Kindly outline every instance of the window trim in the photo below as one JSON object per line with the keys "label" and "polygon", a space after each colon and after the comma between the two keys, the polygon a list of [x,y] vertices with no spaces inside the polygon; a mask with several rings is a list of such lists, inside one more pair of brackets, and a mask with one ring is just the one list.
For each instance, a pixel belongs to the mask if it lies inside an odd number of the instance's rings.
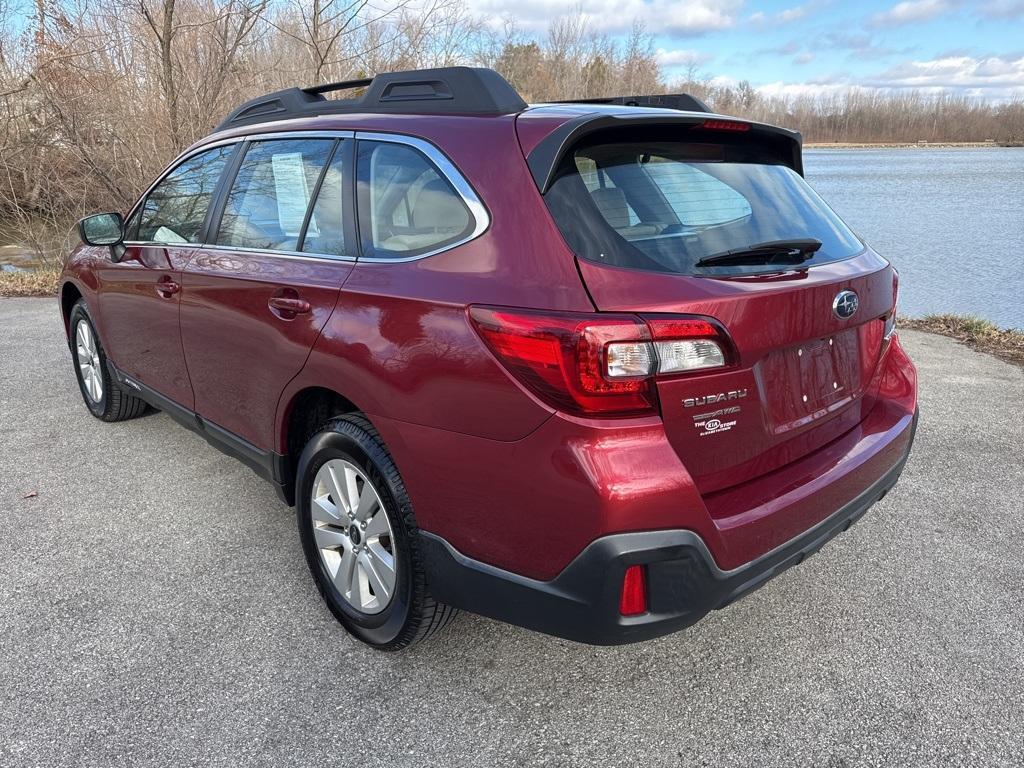
{"label": "window trim", "polygon": [[[403,263],[421,260],[455,248],[474,240],[485,232],[490,226],[490,214],[470,184],[449,159],[433,144],[425,140],[402,134],[356,131],[356,140],[405,145],[419,151],[432,163],[451,186],[467,208],[473,220],[473,227],[464,237],[424,253],[411,256],[391,258],[370,257],[360,256],[359,263]],[[353,168],[353,183],[356,183],[357,168]],[[357,201],[357,217],[362,217],[362,211],[359,211]]]}
{"label": "window trim", "polygon": [[166,243],[150,240],[125,240],[123,244],[127,246],[178,247],[200,247],[209,237],[211,221],[211,212],[215,210],[220,200],[221,191],[226,174],[232,171],[239,158],[238,144],[240,140],[230,139],[206,144],[176,158],[165,170],[146,190],[129,212],[124,221],[128,223],[137,212],[140,217],[134,225],[136,238],[141,225],[145,204],[154,190],[185,163],[199,155],[222,146],[234,146],[214,186],[206,213],[199,231],[200,243]]}
{"label": "window trim", "polygon": [[[210,242],[174,244],[158,243],[151,241],[125,241],[125,246],[140,247],[166,247],[254,253],[292,259],[301,258],[325,261],[358,263],[405,263],[427,258],[463,245],[477,238],[489,229],[491,221],[489,212],[470,184],[447,156],[431,142],[406,134],[344,130],[309,130],[254,133],[226,138],[205,143],[179,155],[143,193],[125,217],[126,222],[145,201],[154,188],[183,163],[198,154],[219,146],[278,139],[322,138],[339,140],[354,139],[351,146],[354,157],[358,140],[403,144],[418,150],[430,160],[452,186],[469,210],[475,226],[464,238],[434,250],[413,256],[398,258],[362,257],[360,238],[355,237],[357,256],[342,256],[312,252],[246,248],[218,245]],[[222,173],[207,215],[214,211],[219,217],[242,156],[237,150]],[[350,176],[346,184],[354,189],[356,184],[356,167],[352,161]],[[207,220],[203,240],[209,241],[213,232],[212,222]],[[354,226],[359,215],[358,207],[353,193],[352,222]]]}

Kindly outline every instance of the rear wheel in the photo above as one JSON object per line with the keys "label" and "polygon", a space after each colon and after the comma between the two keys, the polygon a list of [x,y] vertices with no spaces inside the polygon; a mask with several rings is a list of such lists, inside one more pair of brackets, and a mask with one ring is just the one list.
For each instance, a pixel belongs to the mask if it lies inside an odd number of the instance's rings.
{"label": "rear wheel", "polygon": [[107,359],[84,301],[80,300],[73,306],[69,319],[72,353],[77,378],[84,402],[92,415],[104,421],[111,422],[126,420],[140,415],[146,410],[146,403],[124,391],[111,377],[107,365]]}
{"label": "rear wheel", "polygon": [[411,504],[394,463],[372,425],[362,416],[351,415],[329,421],[310,439],[301,455],[297,473],[296,501],[299,532],[307,562],[317,586],[333,615],[353,636],[380,650],[399,650],[426,639],[448,624],[457,611],[431,598],[418,552],[418,530]]}

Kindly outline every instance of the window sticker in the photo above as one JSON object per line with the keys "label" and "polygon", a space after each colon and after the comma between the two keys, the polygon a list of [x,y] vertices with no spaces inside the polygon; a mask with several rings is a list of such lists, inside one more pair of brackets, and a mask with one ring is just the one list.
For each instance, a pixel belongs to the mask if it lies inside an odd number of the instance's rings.
{"label": "window sticker", "polygon": [[[279,224],[283,233],[290,237],[299,237],[310,197],[302,156],[299,152],[274,154],[271,158],[277,202]],[[315,217],[311,216],[307,236],[318,236],[319,232],[316,226]]]}

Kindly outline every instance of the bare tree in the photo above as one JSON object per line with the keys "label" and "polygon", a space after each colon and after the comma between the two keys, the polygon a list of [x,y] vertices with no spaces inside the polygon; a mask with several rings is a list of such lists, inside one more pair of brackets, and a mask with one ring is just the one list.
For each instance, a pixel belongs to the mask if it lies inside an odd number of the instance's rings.
{"label": "bare tree", "polygon": [[96,209],[129,208],[143,186],[182,149],[210,131],[227,111],[242,100],[271,90],[411,68],[475,63],[496,68],[530,101],[684,91],[705,99],[716,109],[800,129],[811,141],[1024,141],[1024,99],[995,104],[959,95],[850,89],[846,93],[788,98],[766,97],[745,81],[733,87],[718,84],[694,63],[670,83],[658,67],[651,35],[638,23],[622,41],[595,32],[579,8],[551,22],[545,35],[525,35],[510,17],[496,23],[473,15],[462,0],[395,0],[385,4],[363,0],[0,0],[0,226],[0,236],[30,244],[43,259],[64,252],[66,234],[77,217]]}

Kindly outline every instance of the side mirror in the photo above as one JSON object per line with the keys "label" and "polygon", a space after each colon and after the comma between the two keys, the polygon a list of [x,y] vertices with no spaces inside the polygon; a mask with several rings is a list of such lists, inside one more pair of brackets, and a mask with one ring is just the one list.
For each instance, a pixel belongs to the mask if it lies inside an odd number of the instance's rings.
{"label": "side mirror", "polygon": [[122,242],[124,238],[124,222],[121,214],[114,212],[97,214],[86,217],[79,221],[78,228],[82,241],[91,246],[110,246],[112,261],[119,262],[125,250]]}

